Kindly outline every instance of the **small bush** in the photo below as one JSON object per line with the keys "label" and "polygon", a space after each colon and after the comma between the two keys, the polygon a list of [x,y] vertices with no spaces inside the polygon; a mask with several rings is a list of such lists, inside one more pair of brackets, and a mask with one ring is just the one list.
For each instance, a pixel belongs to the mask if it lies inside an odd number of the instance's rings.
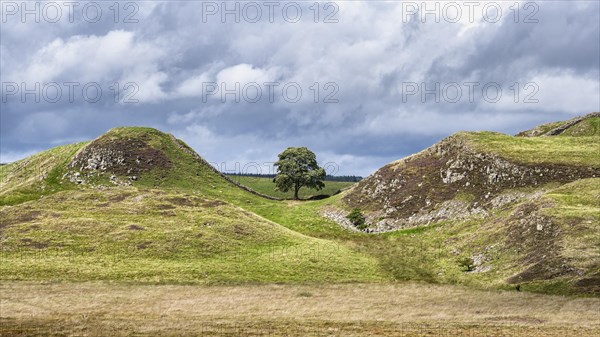
{"label": "small bush", "polygon": [[474,270],[475,268],[474,260],[470,257],[463,257],[465,258],[461,258],[458,262],[459,266],[460,266],[465,269],[466,272],[469,272]]}
{"label": "small bush", "polygon": [[366,229],[367,227],[366,221],[364,216],[360,210],[360,209],[356,208],[345,217],[350,220],[351,224],[357,228],[357,229],[362,230]]}

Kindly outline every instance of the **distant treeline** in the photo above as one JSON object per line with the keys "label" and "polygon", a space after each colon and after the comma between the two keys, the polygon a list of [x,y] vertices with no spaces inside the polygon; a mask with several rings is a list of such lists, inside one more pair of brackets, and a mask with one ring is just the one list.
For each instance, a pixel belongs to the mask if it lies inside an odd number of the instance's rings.
{"label": "distant treeline", "polygon": [[337,176],[327,175],[325,179],[327,181],[332,181],[351,182],[358,182],[362,180],[363,178],[364,177],[358,176],[353,176],[355,175],[349,176]]}
{"label": "distant treeline", "polygon": [[[360,176],[348,175],[339,176],[327,175],[324,181],[328,181],[351,182],[358,182],[364,178]],[[256,177],[254,178],[274,178],[276,174],[268,174],[248,173],[225,173],[226,175],[231,176]]]}

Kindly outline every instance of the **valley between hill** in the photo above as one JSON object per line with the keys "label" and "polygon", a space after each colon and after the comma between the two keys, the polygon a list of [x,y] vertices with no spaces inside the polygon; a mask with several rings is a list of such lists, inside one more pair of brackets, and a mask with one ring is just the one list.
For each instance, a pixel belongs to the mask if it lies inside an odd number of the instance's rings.
{"label": "valley between hill", "polygon": [[[261,332],[271,323],[277,331],[298,324],[302,327],[323,326],[343,335],[397,335],[398,329],[408,328],[407,336],[421,333],[409,329],[441,324],[459,329],[458,336],[472,327],[478,333],[489,326],[524,328],[526,335],[587,335],[600,330],[600,324],[591,313],[600,311],[600,141],[600,117],[597,112],[574,120],[540,126],[513,136],[487,132],[458,133],[417,154],[391,163],[343,192],[321,200],[303,201],[273,200],[265,186],[245,187],[218,172],[181,140],[155,129],[138,127],[115,128],[93,141],[57,147],[0,167],[0,278],[2,282],[2,335],[29,335],[27,328],[45,335],[59,325],[66,336],[99,328],[112,332],[170,335],[155,323],[160,320],[182,325],[182,332],[199,327],[197,323],[181,324],[181,320],[195,319],[232,325],[238,315]],[[210,308],[220,301],[234,304],[244,300],[244,290],[256,309],[265,301],[273,301],[274,310],[255,312],[218,307],[214,312],[187,316],[194,305]],[[367,230],[347,230],[345,215],[357,207],[367,215]],[[337,302],[341,311],[357,313],[349,321],[334,314],[336,306],[316,312],[314,300]],[[303,318],[291,322],[292,316],[271,316],[290,302]],[[175,305],[169,297],[193,291],[208,295]],[[416,314],[399,319],[382,314],[403,305]],[[130,307],[155,309],[129,316]],[[211,300],[210,292],[232,292]],[[551,310],[541,308],[557,301],[563,303]],[[410,302],[406,293],[424,300]],[[482,310],[471,313],[469,303]],[[488,305],[478,299],[492,296]],[[381,307],[382,317],[364,312],[378,312]],[[555,316],[554,309],[568,314]],[[345,297],[357,302],[341,303]]]}

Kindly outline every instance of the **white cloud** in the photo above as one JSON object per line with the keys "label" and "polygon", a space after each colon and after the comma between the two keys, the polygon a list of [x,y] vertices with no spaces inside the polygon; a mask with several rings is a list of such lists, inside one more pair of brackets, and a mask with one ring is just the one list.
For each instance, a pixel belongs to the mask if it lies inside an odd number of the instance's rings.
{"label": "white cloud", "polygon": [[[419,150],[425,141],[417,141],[409,149],[395,150],[390,144],[407,136],[429,140],[455,131],[488,129],[515,132],[536,123],[599,109],[598,2],[539,2],[538,24],[515,24],[510,9],[514,2],[500,2],[506,22],[493,24],[482,21],[481,2],[473,24],[463,17],[460,23],[402,22],[402,2],[339,1],[338,23],[314,23],[309,3],[305,3],[302,21],[296,24],[287,23],[279,17],[275,23],[221,23],[218,18],[210,23],[201,23],[201,2],[184,2],[176,5],[166,2],[140,3],[139,23],[127,25],[100,24],[44,25],[11,23],[2,26],[2,80],[18,82],[81,81],[135,82],[139,85],[138,105],[73,104],[67,107],[70,111],[86,110],[86,132],[97,136],[109,124],[151,124],[170,129],[212,160],[268,161],[287,146],[310,145],[319,150],[323,160],[333,158],[363,175],[368,165],[381,166],[392,157]],[[2,150],[24,152],[34,146],[19,139],[38,139],[49,144],[64,138],[81,127],[76,118],[65,118],[65,105],[39,105],[15,103],[2,106]],[[487,104],[480,99],[474,104],[405,104],[398,89],[401,82],[453,81],[505,82],[503,99],[495,104]],[[252,82],[263,83],[268,81],[297,82],[303,87],[303,99],[294,105],[278,99],[275,104],[222,104],[220,98],[202,102],[203,82],[225,83],[228,89]],[[512,81],[539,83],[538,104],[514,103],[507,86]],[[310,86],[319,81],[321,101],[328,92],[322,89],[326,82],[338,84],[337,104],[315,104]],[[106,120],[107,109],[120,118]],[[54,118],[35,112],[53,113]],[[521,18],[526,14],[521,3]],[[326,13],[321,6],[321,20]]]}
{"label": "white cloud", "polygon": [[539,87],[539,103],[537,108],[541,110],[554,111],[563,111],[575,115],[579,115],[594,111],[600,110],[600,83],[597,78],[592,78],[580,76],[568,73],[558,73],[556,74],[541,74],[533,78],[532,82],[536,83]]}
{"label": "white cloud", "polygon": [[109,87],[103,83],[119,82],[121,86],[128,82],[135,82],[139,87],[139,92],[137,96],[140,100],[153,101],[160,99],[164,96],[160,86],[168,77],[166,73],[159,71],[159,63],[166,55],[161,46],[151,41],[137,41],[135,32],[116,30],[101,36],[91,35],[87,36],[79,35],[73,36],[66,39],[58,38],[41,48],[29,59],[7,75],[7,79],[18,83],[25,82],[30,86],[34,83],[45,84],[51,82],[56,82],[60,84],[67,82],[98,83],[104,88]]}
{"label": "white cloud", "polygon": [[207,73],[202,73],[202,74],[195,76],[190,77],[183,81],[178,87],[175,94],[175,97],[185,97],[202,96],[203,89],[206,83],[212,82],[211,78]]}
{"label": "white cloud", "polygon": [[246,84],[254,82],[262,85],[265,82],[273,81],[273,76],[272,72],[258,68],[246,63],[236,65],[226,68],[222,70],[216,75],[216,79],[219,84],[223,83],[227,84],[227,88],[233,88],[237,82],[243,87]]}

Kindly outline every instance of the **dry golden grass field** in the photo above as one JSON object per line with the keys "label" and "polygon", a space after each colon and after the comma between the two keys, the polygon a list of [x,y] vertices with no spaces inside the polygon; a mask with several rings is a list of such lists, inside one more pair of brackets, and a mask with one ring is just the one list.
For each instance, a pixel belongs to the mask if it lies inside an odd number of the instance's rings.
{"label": "dry golden grass field", "polygon": [[54,336],[355,336],[599,336],[600,332],[600,299],[555,296],[508,291],[475,290],[458,286],[417,284],[413,283],[381,284],[201,286],[189,285],[148,285],[92,282],[78,283],[40,283],[7,281],[0,286],[2,336],[48,336],[51,330]]}

